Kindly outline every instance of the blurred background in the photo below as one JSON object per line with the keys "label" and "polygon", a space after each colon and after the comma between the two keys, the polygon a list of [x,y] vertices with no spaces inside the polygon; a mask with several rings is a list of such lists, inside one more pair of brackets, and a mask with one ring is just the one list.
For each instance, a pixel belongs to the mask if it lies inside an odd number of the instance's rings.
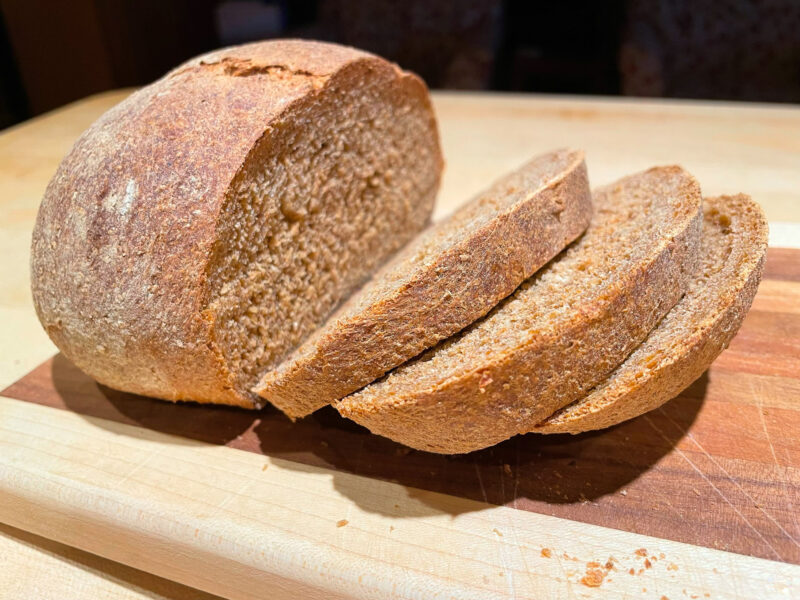
{"label": "blurred background", "polygon": [[578,94],[591,94],[781,102],[800,102],[800,0],[613,0],[548,2],[501,0],[0,0],[0,129],[85,96],[105,90],[148,83],[191,56],[224,45],[276,37],[299,37],[334,41],[370,50],[422,75],[431,88]]}

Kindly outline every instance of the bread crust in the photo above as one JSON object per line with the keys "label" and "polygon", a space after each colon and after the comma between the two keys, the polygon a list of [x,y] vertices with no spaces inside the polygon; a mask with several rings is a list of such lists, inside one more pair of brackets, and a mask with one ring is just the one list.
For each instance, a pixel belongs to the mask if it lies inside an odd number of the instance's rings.
{"label": "bread crust", "polygon": [[468,371],[438,382],[431,387],[387,395],[377,382],[335,404],[341,414],[365,426],[374,432],[415,448],[438,453],[463,453],[490,446],[519,433],[525,433],[556,410],[580,397],[610,373],[647,335],[684,293],[696,264],[702,218],[700,189],[693,177],[678,167],[660,167],[625,179],[604,189],[625,189],[634,182],[640,190],[654,189],[663,178],[677,178],[682,210],[677,212],[662,238],[654,241],[653,251],[630,271],[608,286],[603,295],[592,304],[570,312],[569,320],[554,330],[536,333],[521,346],[497,353],[491,350],[492,342],[487,342],[486,358],[470,366]]}
{"label": "bread crust", "polygon": [[350,67],[360,67],[365,73],[390,70],[401,85],[423,98],[436,127],[426,88],[420,79],[371,54],[332,44],[293,40],[256,43],[220,50],[192,59],[107,112],[80,137],[50,182],[38,214],[32,242],[32,292],[37,313],[50,338],[71,361],[101,383],[120,390],[172,400],[189,400],[255,407],[260,403],[248,390],[237,389],[213,335],[214,313],[206,309],[209,300],[208,267],[227,191],[258,141],[291,115],[298,103],[309,102]]}
{"label": "bread crust", "polygon": [[[746,195],[714,197],[705,201],[706,227],[730,228],[736,236],[721,268],[724,277],[713,282],[716,292],[708,301],[694,303],[693,293],[700,293],[703,287],[710,284],[701,278],[673,310],[677,310],[681,304],[692,302],[693,311],[682,315],[679,322],[671,321],[671,313],[641,346],[605,381],[585,397],[551,415],[533,430],[538,433],[579,433],[611,426],[657,408],[677,395],[699,377],[728,345],[740,327],[752,303],[760,281],[767,250],[768,227],[761,208]],[[664,339],[656,335],[664,328],[688,332],[654,368],[648,369],[644,363],[648,355],[667,349],[653,344]],[[727,225],[714,221],[717,214],[723,215]],[[629,368],[638,365],[641,369]]]}
{"label": "bread crust", "polygon": [[[560,150],[537,158],[499,181],[446,221],[433,227],[454,226],[465,233],[457,242],[438,245],[421,261],[417,255],[420,244],[410,243],[405,250],[376,274],[375,281],[379,283],[399,272],[413,273],[410,280],[352,311],[349,304],[333,315],[322,331],[310,337],[301,349],[276,369],[267,373],[254,390],[293,418],[303,416],[360,388],[445,338],[459,331],[485,314],[586,229],[591,218],[592,204],[583,151]],[[509,206],[497,207],[497,197],[521,192],[506,182],[526,169],[547,172],[549,176],[538,189],[531,189]],[[462,222],[477,210],[490,217],[476,230],[466,228]],[[416,242],[427,241],[423,233]],[[357,293],[351,302],[360,300]]]}

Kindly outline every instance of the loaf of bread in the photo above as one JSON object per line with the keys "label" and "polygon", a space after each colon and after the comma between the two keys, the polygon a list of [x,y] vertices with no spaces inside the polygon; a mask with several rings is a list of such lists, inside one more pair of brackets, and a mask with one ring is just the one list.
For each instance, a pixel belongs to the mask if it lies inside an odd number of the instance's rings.
{"label": "loaf of bread", "polygon": [[300,417],[357,390],[445,338],[464,328],[485,314],[586,229],[592,214],[591,194],[582,152],[562,150],[537,157],[493,184],[449,218],[437,224],[411,242],[281,365],[267,372],[255,391],[292,417]]}
{"label": "loaf of bread", "polygon": [[434,113],[423,81],[374,55],[337,45],[300,41],[271,41],[226,49],[193,59],[110,110],[80,137],[50,182],[37,217],[32,246],[32,289],[37,313],[51,339],[70,360],[101,383],[117,389],[171,400],[189,400],[255,407],[261,402],[251,391],[262,372],[278,364],[381,264],[428,224],[443,165]]}
{"label": "loaf of bread", "polygon": [[638,348],[606,379],[585,397],[563,408],[539,424],[533,431],[541,433],[575,433],[608,427],[637,416],[660,406],[677,395],[702,374],[736,334],[753,300],[760,280],[767,249],[768,228],[761,208],[745,195],[708,198],[704,203],[704,221],[700,264],[686,294]]}
{"label": "loaf of bread", "polygon": [[414,448],[443,453],[462,453],[486,447],[520,433],[528,432],[556,410],[580,398],[612,372],[634,350],[687,290],[698,261],[702,218],[700,189],[693,177],[679,167],[663,167],[636,174],[597,191],[594,196],[595,216],[585,235],[477,323],[335,405],[339,412],[373,431]]}
{"label": "loaf of bread", "polygon": [[421,450],[458,454],[486,447],[521,433],[576,433],[610,426],[658,407],[698,378],[736,333],[756,293],[766,253],[767,226],[759,207],[744,195],[702,199],[697,181],[680,167],[656,167],[590,193],[582,152],[562,149],[536,158],[493,184],[449,218],[428,228],[443,165],[436,123],[426,86],[420,79],[371,54],[332,44],[284,39],[224,49],[190,60],[106,113],[79,138],[49,184],[38,215],[32,242],[32,291],[37,314],[52,340],[78,367],[108,387],[169,400],[187,400],[260,408],[266,399],[295,419],[327,404],[376,433]]}

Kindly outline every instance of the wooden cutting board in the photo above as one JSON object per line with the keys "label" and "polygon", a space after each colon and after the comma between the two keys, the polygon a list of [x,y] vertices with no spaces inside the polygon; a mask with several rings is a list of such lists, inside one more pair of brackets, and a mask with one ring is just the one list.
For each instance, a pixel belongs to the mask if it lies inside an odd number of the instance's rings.
{"label": "wooden cutting board", "polygon": [[[0,521],[19,530],[0,529],[0,596],[63,598],[202,598],[187,587],[178,591],[149,573],[229,598],[678,598],[800,598],[798,504],[798,253],[790,250],[770,249],[767,275],[743,330],[704,378],[661,410],[607,431],[575,437],[521,437],[480,453],[450,458],[409,451],[367,433],[328,410],[294,425],[276,414],[162,404],[101,389],[58,356],[35,368],[55,351],[37,321],[30,299],[27,252],[39,200],[60,159],[85,127],[128,92],[97,95],[0,134],[0,388],[23,377],[0,397]],[[681,163],[697,176],[706,194],[748,192],[765,207],[773,245],[800,246],[799,220],[800,109],[791,106],[436,92],[434,98],[448,164],[436,216],[449,212],[492,179],[534,155],[562,145],[584,148],[593,185],[657,164]],[[118,562],[103,561],[77,548]]]}
{"label": "wooden cutting board", "polygon": [[[3,397],[34,403],[59,410],[42,412],[43,420],[68,411],[69,429],[79,422],[81,431],[138,437],[135,431],[160,432],[173,437],[169,444],[189,443],[190,439],[209,447],[226,446],[237,455],[267,455],[266,470],[277,458],[281,469],[306,473],[310,467],[331,475],[334,490],[369,513],[375,511],[374,498],[364,496],[363,485],[352,489],[353,476],[396,484],[384,489],[405,491],[403,498],[424,497],[423,490],[476,502],[478,507],[490,504],[509,508],[515,514],[540,514],[650,537],[630,536],[623,552],[586,553],[551,533],[507,541],[516,551],[531,555],[525,570],[534,572],[551,561],[560,563],[561,579],[581,592],[604,587],[632,594],[633,589],[692,590],[696,597],[749,597],[737,576],[764,587],[763,597],[791,589],[799,595],[800,568],[785,570],[744,563],[736,554],[710,553],[705,565],[687,563],[687,550],[666,540],[794,565],[800,564],[800,250],[770,249],[763,280],[751,311],[730,347],[692,387],[657,411],[604,431],[572,436],[523,435],[486,450],[452,458],[411,450],[372,434],[327,409],[294,424],[273,409],[255,413],[229,408],[170,404],[105,389],[79,371],[59,353],[2,392]],[[78,496],[68,503],[49,498],[49,509],[67,513],[58,518],[69,518],[65,524],[53,526],[70,540],[77,524],[69,519],[97,520],[95,527],[110,528],[117,541],[82,539],[83,546],[124,561],[114,554],[114,545],[128,537],[125,554],[141,551],[141,507],[122,514],[117,521],[103,510],[71,515],[83,501],[90,506],[101,501],[104,485],[116,491],[128,510],[140,502],[151,503],[128,483],[155,466],[149,459],[126,464],[127,473],[100,468],[95,477],[107,478],[78,485]],[[62,456],[55,448],[39,447],[53,434],[42,423],[14,424],[16,408],[0,404],[0,426],[15,427],[19,437],[29,432],[36,444],[23,444],[32,451]],[[0,510],[9,523],[27,520],[16,512],[36,508],[41,511],[41,498],[27,498],[13,486],[13,472],[0,477],[0,491],[15,498],[16,506]],[[424,500],[410,514],[402,514],[400,504],[377,510],[398,524],[387,526],[387,536],[406,521],[442,513],[438,505]],[[471,591],[502,592],[486,574],[457,581]],[[507,519],[487,529],[483,541],[493,548],[509,532]],[[343,528],[359,525],[353,515],[339,514],[327,534],[332,538],[343,536]],[[114,448],[109,446],[107,455],[87,455],[77,462],[94,466],[112,459]],[[250,478],[236,479],[239,489],[226,488],[246,500]],[[238,550],[217,548],[218,558],[239,561]],[[180,548],[201,563],[205,548]],[[205,516],[196,515],[196,535],[214,532],[205,530]],[[59,486],[72,477],[47,467]],[[200,582],[199,587],[221,594],[232,590]],[[768,580],[748,579],[762,567]],[[513,570],[501,564],[500,577],[513,577]],[[5,453],[0,468],[14,466]],[[316,581],[308,587],[336,591]],[[157,473],[169,487],[169,471]],[[168,519],[171,508],[155,503]],[[188,583],[198,585],[198,573],[191,573]],[[542,581],[526,590],[544,590]],[[727,590],[717,580],[729,578]],[[35,517],[49,524],[49,515]],[[445,529],[442,541],[454,534]]]}

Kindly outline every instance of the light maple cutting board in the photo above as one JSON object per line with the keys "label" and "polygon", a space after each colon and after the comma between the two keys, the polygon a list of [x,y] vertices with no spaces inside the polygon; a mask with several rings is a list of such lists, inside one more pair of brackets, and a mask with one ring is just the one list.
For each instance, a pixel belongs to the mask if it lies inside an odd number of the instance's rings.
{"label": "light maple cutting board", "polygon": [[[96,384],[60,355],[45,361],[0,393],[0,521],[214,594],[232,598],[559,598],[563,597],[688,598],[800,598],[800,250],[771,248],[760,290],[739,334],[706,374],[680,396],[654,412],[608,430],[575,436],[521,436],[476,454],[448,457],[413,451],[368,433],[328,408],[294,424],[272,409],[256,413],[227,408],[169,404],[116,392]],[[621,104],[592,105],[591,114],[576,101],[554,103],[514,100],[469,102],[439,95],[437,102],[450,155],[478,165],[461,123],[491,122],[502,140],[515,136],[502,125],[533,120],[536,114],[515,115],[514,110],[568,111],[552,129],[597,141],[623,121],[660,131],[665,113],[678,128],[682,119],[709,131],[727,131],[704,107],[682,112],[668,105],[648,111]],[[499,115],[471,121],[479,106],[494,106]],[[598,149],[589,148],[589,159],[616,165]],[[617,149],[628,170],[635,170],[637,160]],[[747,121],[738,108],[730,122]],[[773,210],[786,210],[785,198]]]}
{"label": "light maple cutting board", "polygon": [[[152,570],[186,571],[186,582],[216,593],[228,593],[264,573],[331,592],[338,591],[336,577],[358,577],[357,596],[394,588],[412,597],[415,586],[457,597],[480,597],[546,589],[561,582],[588,590],[603,586],[617,591],[686,589],[699,596],[732,597],[759,589],[779,593],[796,587],[799,568],[780,568],[745,556],[800,565],[800,471],[800,251],[770,249],[764,278],[752,309],[736,339],[701,379],[663,408],[608,430],[574,436],[521,436],[474,454],[449,457],[413,451],[370,433],[327,409],[294,424],[274,409],[256,413],[226,408],[169,404],[114,391],[96,384],[59,354],[2,392],[4,397],[49,408],[23,411],[21,402],[3,399],[0,408],[5,443],[0,460],[0,488],[7,498],[0,517],[35,531],[42,527],[76,545]],[[205,582],[210,567],[225,582]],[[614,528],[614,533],[572,522]],[[704,547],[741,555],[700,551]],[[690,550],[673,541],[699,546]],[[487,504],[507,507],[494,512]]]}

